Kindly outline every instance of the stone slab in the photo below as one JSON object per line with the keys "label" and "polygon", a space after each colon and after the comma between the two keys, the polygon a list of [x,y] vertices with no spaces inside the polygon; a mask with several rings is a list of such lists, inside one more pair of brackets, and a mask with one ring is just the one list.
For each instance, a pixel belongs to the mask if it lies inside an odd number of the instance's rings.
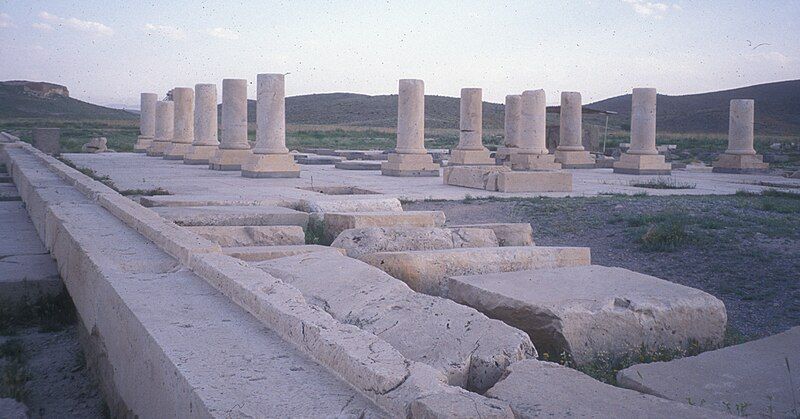
{"label": "stone slab", "polygon": [[295,209],[298,204],[299,200],[295,200],[278,198],[260,198],[247,196],[223,195],[185,195],[165,195],[143,196],[139,198],[140,204],[145,207],[189,207],[212,206],[277,206]]}
{"label": "stone slab", "polygon": [[402,212],[403,210],[401,203],[397,198],[363,195],[341,195],[333,197],[324,197],[303,199],[299,200],[298,210],[313,213],[368,212]]}
{"label": "stone slab", "polygon": [[386,252],[366,255],[362,260],[385,271],[394,277],[402,280],[416,291],[434,295],[447,295],[447,278],[453,276],[480,274],[538,269],[589,265],[591,260],[590,249],[582,247],[555,247],[523,246],[519,247],[469,248],[423,251]]}
{"label": "stone slab", "polygon": [[665,162],[665,157],[662,155],[637,155],[624,153],[620,157],[620,159],[613,164],[613,172],[621,174],[646,175],[671,175],[671,165]]}
{"label": "stone slab", "polygon": [[377,171],[381,170],[381,162],[376,160],[346,160],[339,162],[335,163],[335,168],[345,170],[375,170]]}
{"label": "stone slab", "polygon": [[381,174],[385,176],[406,177],[438,177],[440,174],[440,165],[434,162],[430,154],[402,154],[392,153],[387,156],[387,161],[382,162],[381,170]]}
{"label": "stone slab", "polygon": [[6,174],[4,173],[0,173],[0,183],[12,183],[12,178]]}
{"label": "stone slab", "polygon": [[448,166],[443,169],[443,183],[448,185],[493,191],[498,191],[497,181],[500,174],[506,172],[510,172],[510,168],[503,166]]}
{"label": "stone slab", "polygon": [[308,222],[308,214],[290,209],[281,207],[257,206],[200,206],[198,207],[155,207],[151,209],[166,219],[182,226],[248,226],[255,226],[296,225],[305,228]]}
{"label": "stone slab", "polygon": [[394,227],[398,226],[415,227],[435,227],[442,226],[445,221],[445,216],[443,212],[439,211],[405,211],[401,212],[391,211],[389,212],[334,212],[326,213],[324,219],[324,235],[328,240],[333,241],[342,231],[355,228],[376,227]]}
{"label": "stone slab", "polygon": [[35,255],[6,255],[0,259],[0,306],[5,308],[34,303],[41,297],[56,296],[64,291],[64,286],[59,276],[55,262],[47,253]]}
{"label": "stone slab", "polygon": [[223,254],[242,260],[249,262],[256,262],[316,252],[330,252],[337,253],[341,255],[345,254],[344,250],[342,249],[318,245],[303,245],[258,246],[226,247],[222,249]]}
{"label": "stone slab", "polygon": [[493,231],[498,241],[498,246],[533,246],[534,244],[532,227],[530,223],[485,223],[481,224],[473,224],[455,225],[447,226],[453,228],[466,228],[489,229]]}
{"label": "stone slab", "polygon": [[559,170],[562,168],[561,164],[555,162],[555,156],[551,154],[523,154],[522,151],[511,155],[510,160],[511,167],[515,170],[528,171],[542,171]]}
{"label": "stone slab", "polygon": [[554,155],[555,157],[555,161],[561,164],[563,169],[590,169],[595,167],[595,158],[587,151],[574,151],[556,150]]}
{"label": "stone slab", "polygon": [[249,178],[300,178],[300,167],[294,161],[293,157],[287,153],[285,154],[257,154],[253,153],[242,165],[241,176]]}
{"label": "stone slab", "polygon": [[487,396],[508,402],[517,418],[554,417],[629,418],[702,418],[729,417],[714,411],[671,401],[602,383],[576,370],[553,363],[534,360],[526,360],[511,365],[507,376],[487,392]]}
{"label": "stone slab", "polygon": [[769,173],[769,164],[763,162],[763,156],[751,154],[749,155],[735,155],[723,153],[713,163],[713,167],[712,172],[717,173],[731,173],[736,174],[759,173]]}
{"label": "stone slab", "polygon": [[614,357],[637,354],[643,348],[647,350],[686,348],[698,343],[704,347],[715,347],[721,345],[727,320],[724,304],[716,298],[702,291],[624,269],[593,265],[562,268],[450,277],[447,284],[448,297],[460,303],[471,306],[493,318],[499,319],[528,333],[540,352],[555,358],[565,354],[579,365],[589,364],[600,357]]}
{"label": "stone slab", "polygon": [[368,254],[383,252],[418,250],[431,250],[474,247],[498,247],[498,240],[492,229],[468,228],[405,227],[370,227],[345,230],[337,236],[331,245],[333,247],[344,249],[347,255],[358,259]]}
{"label": "stone slab", "polygon": [[40,239],[23,203],[18,201],[11,202],[0,202],[0,235],[3,239],[0,242],[0,256],[35,254],[45,254],[47,251]]}
{"label": "stone slab", "polygon": [[299,226],[189,226],[185,228],[196,234],[218,244],[223,247],[252,246],[267,246],[300,245],[305,244],[305,234],[303,228]]}
{"label": "stone slab", "polygon": [[800,389],[800,327],[795,327],[785,332],[761,339],[700,354],[696,356],[665,362],[635,365],[619,372],[617,376],[620,386],[684,403],[690,400],[707,408],[737,414],[737,405],[744,415],[759,417],[797,417]]}
{"label": "stone slab", "polygon": [[482,392],[495,383],[508,365],[515,361],[536,356],[528,338],[520,331],[486,317],[474,310],[441,298],[415,293],[402,282],[367,264],[341,255],[328,252],[284,258],[255,264],[261,269],[299,289],[307,300],[321,307],[340,321],[355,325],[382,338],[410,359],[428,364],[448,375],[448,383]]}

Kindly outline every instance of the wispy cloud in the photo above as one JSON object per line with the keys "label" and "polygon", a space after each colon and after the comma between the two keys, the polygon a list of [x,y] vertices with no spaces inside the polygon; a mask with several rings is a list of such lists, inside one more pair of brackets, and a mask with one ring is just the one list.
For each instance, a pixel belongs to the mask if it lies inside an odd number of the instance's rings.
{"label": "wispy cloud", "polygon": [[37,22],[30,25],[30,26],[36,29],[45,31],[49,31],[53,30],[53,27],[49,24],[41,22]]}
{"label": "wispy cloud", "polygon": [[240,35],[239,33],[230,29],[225,28],[221,27],[217,27],[207,31],[211,36],[222,39],[233,40],[239,39]]}
{"label": "wispy cloud", "polygon": [[0,13],[0,28],[9,28],[14,27],[14,25],[12,21],[11,16],[6,13]]}
{"label": "wispy cloud", "polygon": [[78,30],[80,31],[92,33],[96,35],[109,36],[113,35],[113,29],[106,25],[98,22],[83,20],[73,17],[65,18],[43,11],[39,14],[39,18],[60,27],[64,27]]}
{"label": "wispy cloud", "polygon": [[745,59],[751,62],[762,63],[768,63],[776,65],[788,65],[796,61],[795,58],[788,56],[776,51],[771,51],[769,52],[752,52],[744,56]]}
{"label": "wispy cloud", "polygon": [[148,23],[144,26],[144,30],[148,32],[149,35],[156,35],[169,38],[178,40],[186,38],[186,34],[184,30],[180,28],[167,25],[159,25]]}
{"label": "wispy cloud", "polygon": [[629,4],[638,15],[660,18],[671,10],[678,11],[684,10],[679,4],[662,2],[651,2],[643,0],[620,0],[624,3]]}

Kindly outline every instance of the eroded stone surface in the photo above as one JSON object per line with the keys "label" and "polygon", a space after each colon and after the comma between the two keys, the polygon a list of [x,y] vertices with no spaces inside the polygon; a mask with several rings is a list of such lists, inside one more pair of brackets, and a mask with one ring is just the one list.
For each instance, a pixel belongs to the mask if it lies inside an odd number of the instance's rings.
{"label": "eroded stone surface", "polygon": [[492,230],[497,238],[499,246],[534,246],[532,225],[528,223],[486,223],[484,224],[452,225],[451,228],[467,228],[488,229]]}
{"label": "eroded stone surface", "polygon": [[308,222],[308,214],[282,207],[254,206],[202,206],[198,207],[155,207],[151,209],[168,220],[183,226],[242,226],[246,225],[257,226],[294,225],[305,227]]}
{"label": "eroded stone surface", "polygon": [[439,211],[408,211],[400,212],[392,211],[390,212],[337,212],[326,213],[324,219],[324,235],[329,240],[334,240],[342,231],[355,228],[376,227],[396,227],[400,226],[409,227],[435,227],[442,226],[445,221],[445,216],[443,212]]}
{"label": "eroded stone surface", "polygon": [[265,246],[253,246],[227,247],[222,249],[224,254],[246,261],[252,262],[268,260],[315,252],[332,252],[340,254],[344,254],[343,249],[336,248],[318,245],[306,245]]}
{"label": "eroded stone surface", "polygon": [[492,230],[475,228],[455,228],[451,229],[431,227],[370,227],[366,228],[351,229],[341,232],[330,246],[345,249],[349,257],[360,258],[365,255],[380,252],[404,251],[409,250],[428,250],[447,249],[467,247],[489,247],[498,246],[497,238]]}
{"label": "eroded stone surface", "polygon": [[191,226],[186,228],[195,233],[224,247],[247,246],[270,246],[293,245],[301,245],[305,243],[305,234],[302,227],[298,226]]}

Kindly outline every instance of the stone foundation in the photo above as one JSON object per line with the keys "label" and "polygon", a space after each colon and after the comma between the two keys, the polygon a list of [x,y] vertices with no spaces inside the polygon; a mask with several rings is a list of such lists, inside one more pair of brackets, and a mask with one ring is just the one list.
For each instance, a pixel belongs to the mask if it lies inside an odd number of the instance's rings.
{"label": "stone foundation", "polygon": [[250,178],[296,178],[300,177],[300,169],[299,165],[295,163],[293,157],[288,154],[252,154],[242,166],[242,176]]}
{"label": "stone foundation", "polygon": [[163,158],[167,160],[183,160],[184,157],[189,151],[192,146],[191,143],[176,143],[172,142],[164,151]]}
{"label": "stone foundation", "polygon": [[640,155],[636,154],[629,154],[625,153],[620,156],[620,160],[614,163],[613,168],[614,173],[640,175],[671,175],[671,165],[665,162],[665,158],[663,155],[653,154]]}
{"label": "stone foundation", "polygon": [[248,159],[252,155],[252,151],[249,149],[220,149],[209,159],[209,168],[213,170],[226,171],[240,171],[242,166]]}
{"label": "stone foundation", "polygon": [[168,141],[162,141],[154,140],[151,144],[146,151],[146,155],[152,157],[163,157],[167,149],[172,143]]}
{"label": "stone foundation", "polygon": [[146,153],[151,144],[153,143],[154,139],[153,137],[138,136],[137,141],[134,146],[133,151],[136,153]]}
{"label": "stone foundation", "polygon": [[745,173],[764,173],[769,172],[769,164],[763,162],[763,156],[755,154],[721,154],[713,163],[713,167],[712,171],[716,173],[734,173],[738,174]]}
{"label": "stone foundation", "polygon": [[465,150],[453,149],[447,164],[452,165],[495,165],[495,159],[491,158],[488,150]]}
{"label": "stone foundation", "polygon": [[555,150],[555,161],[561,164],[564,169],[578,169],[595,168],[595,158],[587,151]]}
{"label": "stone foundation", "polygon": [[388,161],[382,163],[381,168],[382,175],[400,177],[439,177],[439,173],[440,165],[433,162],[431,155],[427,154],[400,154],[394,153],[389,155]]}
{"label": "stone foundation", "polygon": [[195,165],[208,165],[210,160],[218,150],[218,146],[192,145],[187,152],[184,157],[184,164]]}
{"label": "stone foundation", "polygon": [[562,168],[561,164],[555,162],[555,156],[551,154],[527,154],[517,153],[510,156],[511,166],[513,170],[534,171],[557,170]]}

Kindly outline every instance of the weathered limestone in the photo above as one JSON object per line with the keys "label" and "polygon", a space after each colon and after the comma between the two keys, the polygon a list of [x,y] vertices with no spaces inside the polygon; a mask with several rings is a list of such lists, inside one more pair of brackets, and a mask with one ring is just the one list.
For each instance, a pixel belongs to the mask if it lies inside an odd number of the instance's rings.
{"label": "weathered limestone", "polygon": [[61,132],[60,128],[32,128],[32,136],[33,146],[38,149],[47,154],[54,155],[60,155],[60,142]]}
{"label": "weathered limestone", "polygon": [[369,227],[345,230],[338,235],[330,246],[345,249],[348,256],[359,259],[365,255],[373,253],[414,250],[431,250],[474,247],[495,247],[499,245],[497,237],[491,229],[469,228],[402,227]]}
{"label": "weathered limestone", "polygon": [[713,172],[722,173],[759,173],[768,172],[769,164],[763,162],[763,156],[756,154],[754,147],[754,100],[746,99],[733,99],[730,104],[728,147],[724,154],[721,154],[713,164]]}
{"label": "weathered limestone", "polygon": [[163,157],[165,151],[171,144],[172,137],[174,136],[174,103],[171,101],[158,101],[156,104],[155,129],[155,136],[153,141],[147,150],[147,156],[158,157]]}
{"label": "weathered limestone", "polygon": [[490,156],[488,149],[482,145],[482,89],[478,88],[461,88],[460,109],[460,120],[459,125],[460,129],[459,142],[456,149],[452,150],[448,164],[451,165],[493,165],[495,162]]}
{"label": "weathered limestone", "polygon": [[213,170],[232,171],[240,171],[242,165],[252,154],[248,140],[247,111],[247,79],[223,79],[222,90],[222,116],[221,139],[218,151],[209,159],[209,168]]}
{"label": "weathered limestone", "polygon": [[489,229],[493,231],[498,241],[498,245],[503,247],[510,246],[533,246],[534,244],[532,227],[530,223],[488,223],[484,224],[477,224],[455,225],[447,226],[454,229],[461,228]]}
{"label": "weathered limestone", "polygon": [[448,185],[503,192],[572,192],[572,173],[557,171],[512,171],[508,166],[456,166],[443,168],[443,182]]}
{"label": "weathered limestone", "polygon": [[503,163],[510,163],[510,159],[511,155],[517,152],[519,147],[519,138],[521,131],[521,111],[522,95],[507,95],[505,99],[504,130],[504,139],[503,146],[496,151],[495,157],[498,164]]}
{"label": "weathered limestone", "polygon": [[535,357],[536,353],[528,337],[520,331],[502,323],[488,318],[474,310],[445,299],[415,293],[400,281],[365,263],[333,253],[315,253],[258,263],[256,266],[300,290],[307,301],[319,306],[343,323],[352,324],[383,339],[409,359],[425,363],[446,374],[450,384],[481,392],[492,386],[502,375],[505,369],[515,361]]}
{"label": "weathered limestone", "polygon": [[260,246],[226,247],[222,249],[223,254],[248,262],[257,262],[317,252],[333,252],[343,256],[345,252],[343,249],[334,248],[326,246],[301,244],[301,245]]}
{"label": "weathered limestone", "polygon": [[334,156],[307,156],[305,157],[300,157],[296,159],[298,164],[309,165],[334,165],[344,161],[344,157]]}
{"label": "weathered limestone", "polygon": [[172,99],[174,104],[174,135],[170,144],[164,152],[164,158],[168,160],[182,160],[184,156],[189,150],[194,139],[194,108],[195,102],[193,89],[186,87],[177,87],[172,90]]}
{"label": "weathered limestone", "polygon": [[729,413],[742,409],[740,416],[771,417],[796,417],[798,413],[798,394],[800,390],[800,327],[795,327],[785,332],[765,338],[667,362],[634,365],[617,373],[618,383],[624,387],[683,403],[702,403],[703,407]]}
{"label": "weathered limestone", "polygon": [[241,174],[245,177],[254,178],[295,178],[300,176],[300,168],[295,162],[285,145],[285,79],[283,74],[258,74],[257,79],[257,141],[251,155],[246,162],[242,164]]}
{"label": "weathered limestone", "polygon": [[477,309],[490,317],[499,319],[528,333],[540,352],[548,354],[555,359],[565,354],[578,365],[588,364],[600,357],[614,357],[637,354],[643,348],[648,351],[663,349],[687,348],[696,343],[710,348],[721,344],[727,320],[724,304],[716,298],[702,291],[624,269],[593,265],[548,269],[449,277],[447,281],[447,297]]}
{"label": "weathered limestone", "polygon": [[632,95],[631,122],[631,148],[620,156],[620,160],[614,163],[614,173],[642,175],[669,175],[671,171],[671,165],[666,163],[663,155],[659,155],[656,146],[656,108],[657,94],[655,88],[634,88]]}
{"label": "weathered limestone", "polygon": [[255,206],[208,206],[206,207],[155,207],[151,209],[160,216],[181,226],[262,226],[295,225],[305,228],[308,222],[308,214],[298,211],[281,207]]}
{"label": "weathered limestone", "polygon": [[502,175],[512,170],[504,166],[493,166],[485,165],[483,166],[448,166],[443,169],[443,183],[447,185],[456,186],[493,191],[498,191],[498,178]]}
{"label": "weathered limestone", "polygon": [[671,401],[608,385],[594,379],[572,368],[565,367],[555,363],[535,360],[525,360],[513,364],[509,367],[507,376],[493,387],[487,391],[486,396],[510,403],[516,418],[525,419],[544,417],[642,418],[672,419],[677,417],[684,418],[714,418],[727,416],[704,408]]}
{"label": "weathered limestone", "polygon": [[338,169],[347,170],[381,170],[381,166],[382,162],[375,160],[346,160],[344,161],[336,162],[334,166]]}
{"label": "weathered limestone", "polygon": [[298,226],[188,226],[187,229],[196,234],[220,245],[224,247],[253,246],[270,246],[293,245],[301,245],[305,243],[305,235],[302,227]]}
{"label": "weathered limestone", "polygon": [[330,197],[311,198],[298,200],[297,209],[305,212],[314,213],[331,213],[354,212],[402,212],[403,210],[400,202],[397,198],[363,195],[359,197],[351,195],[332,198]]}
{"label": "weathered limestone", "polygon": [[439,176],[439,165],[434,163],[432,158],[427,152],[424,146],[424,84],[422,80],[402,79],[399,82],[398,107],[397,148],[388,156],[388,161],[382,163],[382,175],[406,177],[429,176]]}
{"label": "weathered limestone", "polygon": [[555,161],[562,164],[563,168],[573,169],[580,168],[594,168],[595,163],[594,159],[589,152],[585,150],[582,144],[582,107],[581,94],[578,92],[561,92],[559,144],[555,153]]}
{"label": "weathered limestone", "polygon": [[195,84],[195,91],[194,116],[194,140],[184,156],[184,164],[197,165],[208,165],[211,157],[215,154],[219,147],[219,142],[217,138],[218,125],[217,116],[217,92],[215,84]]}
{"label": "weathered limestone", "polygon": [[298,204],[299,200],[277,198],[273,197],[258,198],[249,196],[237,195],[192,195],[176,194],[174,195],[163,195],[143,196],[139,198],[140,204],[145,207],[160,207],[165,206],[172,207],[187,206],[191,207],[200,206],[280,206],[290,208],[295,208]]}
{"label": "weathered limestone", "polygon": [[324,235],[327,240],[332,241],[342,232],[349,229],[372,227],[439,227],[444,225],[445,219],[444,213],[440,211],[406,211],[400,212],[392,211],[390,212],[351,212],[325,213],[324,220]]}
{"label": "weathered limestone", "polygon": [[140,134],[134,147],[134,152],[141,153],[145,153],[154,140],[156,123],[156,104],[158,96],[154,93],[140,93]]}
{"label": "weathered limestone", "polygon": [[441,250],[388,252],[365,255],[362,260],[405,282],[416,291],[432,295],[447,295],[447,278],[454,276],[508,272],[535,269],[580,266],[590,265],[591,260],[589,248],[579,247],[551,247],[526,246],[522,247],[466,248]]}
{"label": "weathered limestone", "polygon": [[546,101],[544,89],[530,90],[523,92],[521,102],[521,129],[518,142],[519,151],[510,158],[513,170],[524,170],[528,171],[541,170],[559,170],[562,166],[554,161],[555,157],[550,154],[546,146]]}

